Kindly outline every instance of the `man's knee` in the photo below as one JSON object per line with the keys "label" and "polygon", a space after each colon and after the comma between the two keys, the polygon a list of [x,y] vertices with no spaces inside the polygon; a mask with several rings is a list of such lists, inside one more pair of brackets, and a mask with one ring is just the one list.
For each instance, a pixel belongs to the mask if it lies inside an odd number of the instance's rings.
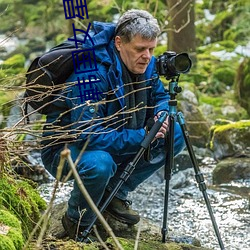
{"label": "man's knee", "polygon": [[81,160],[78,165],[79,173],[81,175],[87,178],[94,178],[95,180],[99,179],[101,180],[108,179],[112,177],[116,171],[116,165],[113,160],[113,159],[110,154],[104,151],[86,151],[83,155]]}

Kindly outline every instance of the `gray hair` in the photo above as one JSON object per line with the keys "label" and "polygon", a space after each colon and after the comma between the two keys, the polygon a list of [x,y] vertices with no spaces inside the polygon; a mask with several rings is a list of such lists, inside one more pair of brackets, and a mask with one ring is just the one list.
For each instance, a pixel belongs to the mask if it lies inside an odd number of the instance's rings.
{"label": "gray hair", "polygon": [[120,17],[116,26],[116,36],[120,36],[126,43],[130,42],[135,35],[140,35],[143,39],[152,40],[156,38],[160,33],[160,29],[157,21],[149,12],[142,10],[135,10],[133,9],[126,12]]}

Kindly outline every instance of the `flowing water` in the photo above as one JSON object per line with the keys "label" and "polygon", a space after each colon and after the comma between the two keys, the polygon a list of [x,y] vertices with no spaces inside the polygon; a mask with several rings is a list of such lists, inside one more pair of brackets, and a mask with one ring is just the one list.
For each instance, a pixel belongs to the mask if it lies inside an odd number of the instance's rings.
{"label": "flowing water", "polygon": [[[203,173],[207,187],[207,192],[211,206],[226,250],[250,250],[250,202],[249,198],[250,188],[250,180],[234,182],[226,185],[211,186],[211,173],[214,166],[210,158],[210,163],[200,168]],[[206,205],[202,193],[197,186],[194,175],[193,169],[188,169],[173,175],[173,185],[170,184],[171,190],[169,194],[168,213],[168,225],[169,229],[178,235],[194,237],[200,240],[202,245],[216,250],[220,249]],[[141,212],[142,216],[149,218],[161,228],[164,208],[165,181],[157,184],[156,180],[148,180],[148,185],[142,185],[136,194],[137,198],[133,197],[134,205],[139,209],[145,208]],[[138,203],[138,198],[148,196],[142,202],[143,204]],[[176,189],[174,185],[178,186]]]}
{"label": "flowing water", "polygon": [[[215,164],[211,158],[205,158],[202,163],[201,170],[204,176],[210,203],[226,250],[250,250],[250,202],[249,198],[250,188],[250,180],[232,182],[228,184],[213,186],[212,181],[211,174]],[[194,237],[200,240],[202,246],[216,250],[220,249],[213,227],[202,193],[197,186],[194,175],[194,170],[189,168],[175,173],[170,180],[170,187],[168,207],[168,219],[167,224],[170,232],[177,236],[190,237]],[[165,181],[158,172],[138,187],[137,191],[130,194],[130,197],[133,202],[133,208],[138,210],[141,216],[147,218],[161,228],[164,209]],[[72,186],[71,181],[59,189],[55,203],[68,200]],[[40,185],[40,191],[45,200],[49,201],[53,187],[53,182]]]}

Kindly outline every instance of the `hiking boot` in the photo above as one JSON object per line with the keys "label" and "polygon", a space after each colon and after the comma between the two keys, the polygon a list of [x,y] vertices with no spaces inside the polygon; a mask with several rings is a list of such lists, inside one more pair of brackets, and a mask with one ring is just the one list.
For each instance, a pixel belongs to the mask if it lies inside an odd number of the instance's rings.
{"label": "hiking boot", "polygon": [[121,222],[126,224],[131,225],[137,224],[140,220],[140,217],[138,213],[130,208],[131,204],[132,206],[132,201],[126,200],[122,200],[116,197],[113,198],[113,199],[107,207],[105,211],[117,220]]}
{"label": "hiking boot", "polygon": [[81,242],[90,243],[98,240],[97,239],[97,238],[91,234],[85,239],[83,236],[83,232],[85,231],[86,227],[81,226],[70,218],[68,216],[66,212],[62,218],[62,224],[66,233],[65,237],[66,236],[67,236],[71,239],[76,240],[74,241]]}

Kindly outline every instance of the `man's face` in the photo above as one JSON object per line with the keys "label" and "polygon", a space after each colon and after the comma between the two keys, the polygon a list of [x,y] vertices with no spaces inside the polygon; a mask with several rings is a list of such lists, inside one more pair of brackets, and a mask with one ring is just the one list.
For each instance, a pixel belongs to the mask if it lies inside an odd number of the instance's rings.
{"label": "man's face", "polygon": [[145,72],[153,54],[154,48],[155,48],[157,43],[157,39],[149,40],[143,39],[140,35],[136,35],[130,42],[126,43],[122,41],[121,37],[117,36],[115,38],[115,45],[120,54],[122,60],[130,72],[134,73],[135,74],[142,74]]}

